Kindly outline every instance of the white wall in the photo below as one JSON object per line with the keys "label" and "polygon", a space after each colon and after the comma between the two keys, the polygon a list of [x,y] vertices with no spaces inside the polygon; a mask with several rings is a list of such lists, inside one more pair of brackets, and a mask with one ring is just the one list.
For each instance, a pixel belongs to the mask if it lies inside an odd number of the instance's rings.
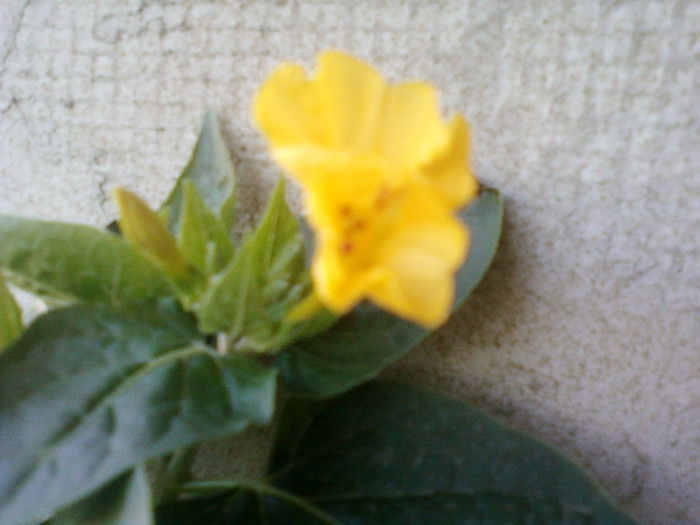
{"label": "white wall", "polygon": [[[470,401],[559,446],[591,470],[607,489],[645,524],[688,524],[700,522],[700,261],[700,1],[634,2],[372,1],[342,2],[129,2],[121,0],[78,2],[9,0],[0,10],[0,211],[103,225],[115,216],[108,189],[120,184],[142,193],[154,206],[163,198],[188,156],[206,105],[218,112],[239,172],[242,228],[260,208],[276,174],[249,119],[249,104],[256,87],[280,60],[295,60],[310,66],[318,49],[338,47],[371,61],[392,79],[426,78],[440,87],[445,113],[463,112],[473,128],[473,162],[482,182],[500,188],[506,196],[507,218],[502,247],[492,270],[467,305],[435,336],[389,372]],[[264,456],[255,433],[234,445],[222,443],[202,456],[199,468],[213,471],[243,442],[255,459]]]}

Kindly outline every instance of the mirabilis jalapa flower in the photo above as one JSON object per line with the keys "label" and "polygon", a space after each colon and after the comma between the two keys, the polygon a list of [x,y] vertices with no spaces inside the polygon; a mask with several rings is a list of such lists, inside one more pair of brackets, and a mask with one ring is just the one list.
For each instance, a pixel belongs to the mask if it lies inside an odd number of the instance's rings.
{"label": "mirabilis jalapa flower", "polygon": [[427,327],[435,327],[447,318],[454,293],[454,274],[466,257],[469,233],[454,214],[477,194],[478,184],[468,165],[468,131],[463,117],[456,115],[443,124],[434,87],[417,81],[389,85],[373,68],[350,56],[334,51],[322,52],[315,75],[308,80],[301,66],[282,63],[261,87],[253,104],[254,119],[269,141],[274,160],[302,186],[305,194],[305,214],[317,240],[311,266],[314,291],[321,303],[336,314],[345,313],[364,298],[397,315]]}

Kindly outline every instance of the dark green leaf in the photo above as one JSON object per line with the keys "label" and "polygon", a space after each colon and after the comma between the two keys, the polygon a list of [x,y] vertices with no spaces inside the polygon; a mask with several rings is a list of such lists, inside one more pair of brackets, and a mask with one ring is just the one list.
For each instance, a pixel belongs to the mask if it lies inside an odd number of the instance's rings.
{"label": "dark green leaf", "polygon": [[[276,487],[295,494],[344,524],[381,525],[429,524],[452,525],[485,524],[498,525],[530,523],[540,525],[586,524],[633,525],[633,520],[616,507],[595,483],[575,465],[554,449],[505,425],[469,406],[425,390],[395,383],[372,382],[328,403],[321,408],[302,436],[280,436],[272,458],[269,477]],[[267,497],[267,524],[316,524],[320,522],[296,506],[277,498]]]}
{"label": "dark green leaf", "polygon": [[221,356],[201,342],[192,318],[169,303],[157,309],[134,307],[127,313],[102,307],[76,306],[53,311],[37,319],[0,357],[0,523],[7,525],[21,524],[45,518],[56,510],[84,496],[137,463],[206,439],[236,433],[251,423],[268,423],[274,407],[275,374],[242,355]]}
{"label": "dark green leaf", "polygon": [[235,183],[234,169],[227,149],[220,132],[216,117],[212,111],[208,110],[205,115],[198,140],[189,162],[179,177],[171,193],[161,208],[169,228],[174,235],[178,236],[185,195],[185,183],[191,182],[212,213],[221,220],[225,228],[229,228],[232,222],[234,201]]}
{"label": "dark green leaf", "polygon": [[305,326],[288,322],[285,318],[285,313],[302,299],[310,288],[305,262],[305,248],[297,220],[287,207],[284,197],[284,186],[281,179],[271,198],[264,216],[253,234],[246,237],[229,266],[220,276],[215,276],[211,285],[195,309],[203,332],[226,331],[238,348],[261,351],[276,350],[304,330]]}
{"label": "dark green leaf", "polygon": [[151,494],[147,476],[143,468],[139,466],[115,479],[86,497],[61,511],[44,525],[150,525],[154,523],[153,511],[151,505]]}
{"label": "dark green leaf", "polygon": [[[293,395],[315,398],[329,397],[347,390],[373,377],[387,365],[403,356],[419,343],[429,332],[409,322],[400,319],[370,304],[362,304],[344,317],[331,328],[315,337],[299,341],[281,352],[276,360],[284,383]],[[495,253],[499,241],[503,210],[503,203],[499,193],[492,189],[485,189],[472,204],[460,213],[460,217],[467,223],[471,234],[470,251],[465,263],[456,276],[456,296],[453,309],[457,308],[476,286],[487,269]]]}
{"label": "dark green leaf", "polygon": [[6,285],[1,273],[0,276],[0,352],[11,342],[19,336],[22,330],[22,321],[20,309]]}
{"label": "dark green leaf", "polygon": [[13,284],[39,295],[68,301],[75,300],[119,305],[171,296],[173,293],[165,277],[152,263],[136,252],[121,238],[113,234],[81,225],[51,222],[0,215],[0,269]]}

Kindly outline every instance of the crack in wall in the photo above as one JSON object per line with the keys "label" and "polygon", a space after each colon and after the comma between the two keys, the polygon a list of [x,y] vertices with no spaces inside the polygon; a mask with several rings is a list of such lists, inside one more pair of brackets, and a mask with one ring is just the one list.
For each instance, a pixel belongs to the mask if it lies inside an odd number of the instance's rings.
{"label": "crack in wall", "polygon": [[9,36],[7,38],[8,43],[7,45],[7,49],[0,58],[0,90],[2,87],[2,78],[5,71],[5,65],[9,57],[16,48],[17,41],[17,37],[22,27],[26,12],[31,0],[25,0],[24,4],[19,9],[19,13],[17,17],[17,22],[10,32]]}

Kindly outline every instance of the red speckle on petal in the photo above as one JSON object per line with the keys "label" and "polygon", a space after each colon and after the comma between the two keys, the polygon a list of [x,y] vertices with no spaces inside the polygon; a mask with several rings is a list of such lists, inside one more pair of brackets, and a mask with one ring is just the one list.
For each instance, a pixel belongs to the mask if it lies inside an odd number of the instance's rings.
{"label": "red speckle on petal", "polygon": [[386,207],[389,201],[390,197],[390,192],[388,188],[382,187],[380,191],[379,191],[375,200],[375,205],[377,209],[382,209]]}
{"label": "red speckle on petal", "polygon": [[356,231],[364,230],[366,226],[366,224],[364,220],[358,219],[351,226],[351,230]]}

